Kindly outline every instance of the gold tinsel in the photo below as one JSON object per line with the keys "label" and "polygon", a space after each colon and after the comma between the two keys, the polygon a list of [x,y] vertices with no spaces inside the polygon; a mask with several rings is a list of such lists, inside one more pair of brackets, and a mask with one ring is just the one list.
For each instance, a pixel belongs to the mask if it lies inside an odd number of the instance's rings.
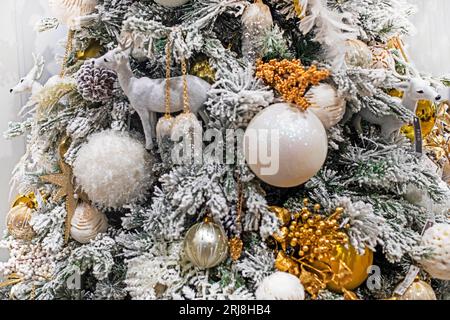
{"label": "gold tinsel", "polygon": [[297,104],[298,107],[304,110],[310,106],[310,102],[305,97],[305,95],[310,86],[318,85],[322,81],[330,76],[330,72],[326,69],[320,70],[314,65],[306,69],[298,59],[290,60],[285,59],[281,61],[274,59],[265,64],[262,60],[257,60],[257,65],[256,76],[264,81],[266,85],[270,86],[277,90],[283,97],[285,101]]}
{"label": "gold tinsel", "polygon": [[430,153],[432,157],[435,162],[441,164],[450,163],[450,116],[447,110],[447,105],[443,103],[438,107],[436,124],[434,128],[424,141],[425,149]]}
{"label": "gold tinsel", "polygon": [[340,222],[343,212],[343,208],[337,208],[331,216],[327,217],[320,214],[321,207],[318,204],[314,205],[312,211],[308,200],[304,199],[304,208],[292,215],[292,219],[287,220],[287,216],[286,209],[275,207],[271,207],[283,225],[278,233],[272,235],[278,244],[278,252],[275,264],[276,268],[281,271],[290,273],[299,277],[307,292],[311,294],[313,298],[317,297],[319,291],[327,287],[328,284],[339,279],[339,283],[344,284],[352,280],[352,274],[350,269],[343,261],[339,261],[339,268],[330,268],[317,267],[317,262],[336,261],[335,254],[337,246],[345,246],[349,244],[349,240],[348,236],[340,227]]}
{"label": "gold tinsel", "polygon": [[190,70],[190,74],[194,75],[210,83],[211,84],[215,82],[216,78],[216,72],[212,67],[209,62],[208,59],[204,58],[206,59],[201,59],[193,64],[193,65]]}

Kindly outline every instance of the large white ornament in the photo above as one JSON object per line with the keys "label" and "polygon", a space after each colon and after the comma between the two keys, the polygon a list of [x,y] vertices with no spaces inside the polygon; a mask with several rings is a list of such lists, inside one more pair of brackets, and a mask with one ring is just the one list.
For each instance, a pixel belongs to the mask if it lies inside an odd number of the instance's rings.
{"label": "large white ornament", "polygon": [[185,4],[191,0],[153,0],[157,3],[161,5],[166,7],[170,7],[172,8],[181,6]]}
{"label": "large white ornament", "polygon": [[259,285],[255,293],[257,300],[305,300],[305,293],[304,288],[299,279],[295,276],[288,273],[282,272],[276,272],[263,280]]}
{"label": "large white ornament", "polygon": [[95,204],[105,207],[119,208],[144,196],[145,191],[148,187],[150,180],[150,158],[143,144],[126,133],[111,130],[107,130],[102,132],[92,135],[79,151],[73,165],[73,170],[77,183],[81,186],[83,190]]}
{"label": "large white ornament", "polygon": [[308,91],[307,98],[311,105],[309,108],[311,110],[317,115],[326,129],[329,129],[341,121],[346,111],[346,100],[338,96],[337,90],[332,86],[328,84],[323,83],[313,87]]}
{"label": "large white ornament", "polygon": [[423,267],[433,278],[444,280],[450,280],[450,224],[438,223],[427,230],[422,237],[422,245],[432,250],[432,253],[426,259],[422,259],[420,263]]}
{"label": "large white ornament", "polygon": [[413,283],[402,296],[398,297],[397,300],[437,300],[435,293],[432,287],[427,283],[421,280],[417,280],[419,281],[414,281]]}
{"label": "large white ornament", "polygon": [[94,12],[97,4],[97,0],[48,0],[49,6],[51,11],[55,18],[57,18],[59,22],[66,25],[70,27],[74,27],[76,23],[76,19],[83,16],[88,15]]}
{"label": "large white ornament", "polygon": [[98,234],[107,232],[108,227],[108,223],[107,218],[105,214],[99,211],[94,207],[86,203],[82,203],[78,205],[72,218],[71,225],[70,233],[73,239],[80,243],[85,244],[89,243],[91,240],[95,239]]}
{"label": "large white ornament", "polygon": [[328,148],[326,131],[320,119],[310,110],[302,111],[293,104],[279,103],[270,106],[255,116],[249,125],[244,136],[244,152],[247,163],[256,176],[265,182],[273,186],[286,188],[301,185],[313,177],[322,167],[326,159]]}

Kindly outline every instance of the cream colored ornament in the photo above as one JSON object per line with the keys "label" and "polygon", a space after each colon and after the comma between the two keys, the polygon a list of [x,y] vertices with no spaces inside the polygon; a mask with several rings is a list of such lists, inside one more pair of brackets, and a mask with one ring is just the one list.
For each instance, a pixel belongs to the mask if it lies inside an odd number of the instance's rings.
{"label": "cream colored ornament", "polygon": [[443,181],[449,185],[450,185],[450,162],[446,161],[443,167],[442,172],[442,177]]}
{"label": "cream colored ornament", "polygon": [[338,95],[337,90],[332,86],[328,84],[323,83],[316,86],[312,87],[307,94],[306,97],[311,104],[309,108],[319,118],[326,129],[329,129],[341,121],[346,111],[346,101]]}
{"label": "cream colored ornament", "polygon": [[259,285],[255,293],[257,300],[305,300],[305,293],[304,288],[299,279],[295,276],[285,272],[276,272],[271,275],[265,278]]}
{"label": "cream colored ornament", "polygon": [[371,67],[373,56],[372,58],[372,53],[368,46],[363,42],[359,40],[352,39],[346,41],[346,47],[347,45],[345,60],[346,64],[352,67],[359,67],[367,69]]}
{"label": "cream colored ornament", "polygon": [[51,11],[55,18],[57,18],[59,22],[66,25],[71,28],[75,27],[77,22],[77,18],[88,15],[94,12],[97,4],[97,0],[48,0],[49,6]]}
{"label": "cream colored ornament", "polygon": [[163,6],[172,8],[181,6],[185,4],[191,0],[153,0],[158,4],[159,4]]}
{"label": "cream colored ornament", "polygon": [[215,267],[222,263],[228,255],[228,241],[224,229],[219,225],[205,218],[205,221],[195,225],[187,232],[184,244],[184,250],[187,257],[194,265],[201,269],[206,269]]}
{"label": "cream colored ornament", "polygon": [[262,48],[263,45],[261,40],[265,33],[273,27],[273,20],[270,9],[267,5],[264,4],[262,0],[255,0],[255,2],[247,6],[242,16],[242,22],[243,28],[242,35],[242,53],[245,59],[254,62],[257,58],[261,58]]}
{"label": "cream colored ornament", "polygon": [[34,239],[35,233],[30,223],[31,218],[34,210],[28,206],[24,203],[20,203],[9,210],[7,217],[7,225],[8,231],[15,239],[24,240],[28,241]]}
{"label": "cream colored ornament", "polygon": [[108,223],[106,215],[97,210],[96,208],[90,205],[85,203],[78,204],[78,206],[72,219],[70,233],[73,239],[80,243],[85,244],[89,243],[91,240],[95,239],[98,234],[107,232],[108,227]]}
{"label": "cream colored ornament", "polygon": [[428,248],[432,251],[429,256],[419,261],[425,271],[429,273],[434,278],[442,280],[450,280],[450,224],[438,223],[427,229],[422,238],[422,245]]}
{"label": "cream colored ornament", "polygon": [[372,63],[371,67],[374,69],[382,69],[395,70],[395,66],[396,64],[394,59],[389,51],[385,47],[381,46],[371,46],[370,49],[372,53]]}
{"label": "cream colored ornament", "polygon": [[429,284],[425,282],[420,280],[417,280],[413,282],[413,283],[402,296],[396,298],[398,299],[395,300],[437,300],[435,293],[433,289]]}
{"label": "cream colored ornament", "polygon": [[298,186],[308,181],[321,169],[327,157],[328,147],[326,130],[318,117],[310,110],[304,111],[292,104],[284,103],[278,103],[270,106],[255,116],[249,125],[244,136],[244,152],[247,163],[256,176],[265,182],[273,186],[286,188]]}

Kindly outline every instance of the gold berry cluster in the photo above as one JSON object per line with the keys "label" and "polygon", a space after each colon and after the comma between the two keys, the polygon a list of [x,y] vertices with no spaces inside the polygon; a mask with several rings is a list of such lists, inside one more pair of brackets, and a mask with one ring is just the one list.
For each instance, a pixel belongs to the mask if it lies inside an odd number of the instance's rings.
{"label": "gold berry cluster", "polygon": [[289,60],[285,59],[280,61],[275,59],[265,63],[261,60],[257,60],[257,65],[256,76],[264,81],[268,85],[277,90],[287,102],[295,103],[299,107],[304,110],[308,108],[310,105],[309,101],[305,98],[306,91],[312,86],[318,85],[320,81],[324,80],[330,76],[330,72],[326,69],[320,70],[315,65],[305,68],[299,59]]}

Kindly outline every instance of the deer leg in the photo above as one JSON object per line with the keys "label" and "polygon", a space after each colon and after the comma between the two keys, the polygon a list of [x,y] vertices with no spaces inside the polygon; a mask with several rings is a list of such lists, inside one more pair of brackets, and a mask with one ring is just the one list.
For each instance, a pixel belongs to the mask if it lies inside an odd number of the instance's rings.
{"label": "deer leg", "polygon": [[201,107],[198,111],[198,115],[201,117],[205,124],[208,124],[210,120],[210,119],[203,107]]}
{"label": "deer leg", "polygon": [[153,140],[152,129],[151,125],[150,112],[146,110],[143,111],[139,113],[144,131],[146,142],[146,149],[151,150],[153,147]]}
{"label": "deer leg", "polygon": [[353,122],[353,125],[358,134],[362,134],[363,130],[362,129],[361,122],[362,118],[360,114],[356,114],[354,118],[352,124]]}

